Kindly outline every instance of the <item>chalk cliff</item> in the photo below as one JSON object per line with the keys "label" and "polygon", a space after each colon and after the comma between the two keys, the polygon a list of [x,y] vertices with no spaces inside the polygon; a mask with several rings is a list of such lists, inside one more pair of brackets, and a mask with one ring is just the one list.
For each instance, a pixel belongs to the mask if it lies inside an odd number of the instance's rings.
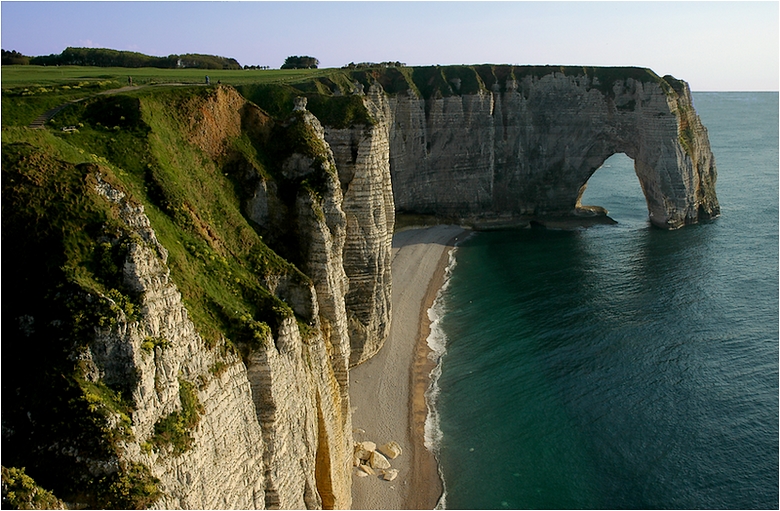
{"label": "chalk cliff", "polygon": [[388,334],[390,319],[391,287],[391,246],[395,214],[390,173],[390,104],[381,87],[373,85],[365,103],[370,115],[377,122],[369,125],[357,125],[350,128],[326,128],[325,138],[333,152],[344,194],[344,209],[347,221],[347,233],[344,251],[344,263],[349,282],[349,290],[345,298],[348,316],[351,347],[350,365],[354,366],[374,355]]}
{"label": "chalk cliff", "polygon": [[[85,368],[87,380],[131,389],[135,407],[130,419],[133,440],[120,443],[116,464],[134,462],[150,467],[151,474],[159,479],[160,498],[153,505],[158,508],[264,508],[264,485],[263,454],[266,449],[258,420],[246,369],[238,356],[228,354],[224,356],[206,349],[181,300],[181,296],[171,279],[166,264],[168,253],[157,239],[142,206],[129,202],[124,194],[100,179],[100,170],[96,169],[96,191],[116,207],[131,239],[123,269],[125,285],[138,295],[141,309],[136,320],[132,321],[119,309],[114,326],[96,329],[94,341],[75,355]],[[201,406],[199,426],[193,428],[191,448],[177,455],[172,446],[157,450],[144,446],[155,433],[155,426],[159,420],[183,411],[183,386],[191,388]],[[143,346],[147,339],[161,339],[155,346]],[[111,464],[101,469],[107,474],[116,469]],[[218,365],[223,366],[219,372],[210,370]],[[100,475],[100,470],[91,469],[92,475]]]}
{"label": "chalk cliff", "polygon": [[[4,442],[15,445],[13,460],[24,460],[36,479],[72,505],[93,507],[210,508],[349,508],[353,444],[348,390],[349,340],[345,297],[348,285],[343,258],[347,223],[338,173],[320,123],[303,105],[283,122],[275,122],[229,87],[205,91],[175,91],[170,97],[98,100],[84,108],[84,121],[95,122],[89,110],[138,123],[125,141],[138,144],[131,160],[141,159],[142,192],[117,163],[118,155],[90,156],[97,163],[71,164],[52,146],[47,154],[28,142],[4,147],[4,205],[20,213],[5,216],[4,239],[20,243],[16,266],[32,271],[34,262],[49,257],[42,248],[82,243],[84,252],[68,252],[66,265],[31,281],[20,302],[9,309],[20,324],[3,360],[18,363],[26,354],[21,340],[48,346],[40,380],[51,386],[51,370],[60,371],[73,395],[65,404],[53,386],[40,404],[23,398],[34,389],[4,381],[4,397],[11,388],[17,394],[4,409]],[[268,243],[296,242],[285,249],[297,268],[271,251],[246,221],[262,232],[277,230]],[[92,424],[90,441],[54,425],[78,416]],[[274,163],[270,172],[258,160],[258,152],[248,143],[262,145]],[[47,218],[54,226],[38,236],[28,230],[39,218]],[[62,216],[55,203],[85,205]],[[181,187],[201,189],[205,197],[183,194]],[[56,305],[41,309],[41,296],[48,296]],[[92,210],[103,211],[97,219],[80,218]],[[69,293],[46,291],[49,286],[72,289]],[[243,199],[229,195],[237,186]]]}
{"label": "chalk cliff", "polygon": [[[265,477],[264,504],[270,508],[347,508],[351,505],[350,474],[352,443],[348,387],[349,340],[344,299],[348,284],[342,257],[346,235],[346,219],[342,207],[343,199],[333,158],[323,138],[323,129],[315,117],[305,109],[305,100],[298,104],[292,116],[281,124],[284,135],[275,135],[291,145],[280,156],[278,177],[263,176],[251,165],[243,167],[245,184],[254,182],[251,198],[245,202],[246,215],[264,230],[294,235],[297,253],[289,255],[310,279],[311,283],[272,273],[265,273],[266,286],[290,305],[304,325],[300,325],[291,314],[282,318],[275,336],[270,332],[246,356],[246,370],[264,442],[263,464]],[[202,133],[205,148],[228,144],[231,132],[236,134],[243,129],[256,138],[268,137],[265,116],[232,89],[222,88],[200,107],[204,114],[225,110],[210,121],[197,123],[196,131]]]}
{"label": "chalk cliff", "polygon": [[[265,229],[294,234],[298,254],[291,256],[312,282],[273,272],[266,272],[263,277],[267,287],[288,304],[306,326],[301,327],[290,313],[281,318],[276,333],[268,332],[246,354],[246,372],[263,437],[264,505],[270,508],[346,508],[350,507],[351,419],[349,411],[348,376],[349,345],[344,298],[348,284],[342,260],[346,223],[342,205],[343,200],[333,160],[323,139],[323,130],[316,118],[306,111],[304,101],[283,124],[284,133],[291,145],[281,159],[278,179],[263,179],[253,166],[244,161],[244,183],[255,182],[251,198],[246,202],[247,217]],[[269,138],[267,117],[230,88],[220,88],[204,101],[190,106],[201,120],[191,126],[190,139],[216,160],[242,130],[259,139]],[[275,222],[267,216],[269,202]],[[258,215],[258,200],[266,206]],[[276,192],[269,197],[266,191],[270,188]],[[290,195],[285,203],[281,194]]]}
{"label": "chalk cliff", "polygon": [[3,240],[17,249],[5,260],[25,278],[5,313],[3,369],[26,363],[31,345],[39,347],[40,360],[23,380],[3,380],[3,463],[27,467],[29,475],[73,506],[170,508],[349,508],[353,446],[348,373],[380,349],[390,326],[391,244],[396,212],[424,214],[479,227],[515,226],[552,217],[582,218],[599,212],[579,204],[588,179],[611,154],[623,152],[633,159],[654,225],[675,228],[719,215],[714,158],[686,83],[645,69],[484,66],[343,71],[298,87],[275,86],[239,92],[230,86],[173,88],[91,99],[71,108],[85,134],[9,132],[3,142]]}
{"label": "chalk cliff", "polygon": [[651,222],[662,228],[675,228],[719,215],[719,207],[714,189],[716,170],[706,131],[694,110],[688,84],[670,77],[661,78],[645,68],[594,68],[479,66],[420,69],[404,82],[384,80],[387,87],[401,91],[390,95],[390,164],[397,212],[427,213],[474,225],[510,225],[531,217],[590,215],[592,211],[582,209],[579,201],[590,176],[614,153],[624,153],[634,160],[636,173],[646,198]]}

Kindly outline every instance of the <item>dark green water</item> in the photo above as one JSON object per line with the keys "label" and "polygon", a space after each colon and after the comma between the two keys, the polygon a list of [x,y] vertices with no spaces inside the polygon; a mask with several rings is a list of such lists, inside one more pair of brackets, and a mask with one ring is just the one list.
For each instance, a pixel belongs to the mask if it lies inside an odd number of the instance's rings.
{"label": "dark green water", "polygon": [[436,405],[440,418],[439,458],[446,485],[446,508],[778,508],[778,93],[695,93],[694,103],[709,133],[719,172],[717,191],[723,215],[714,221],[666,233],[649,225],[643,196],[630,159],[619,154],[592,177],[583,202],[605,206],[620,224],[573,231],[530,230],[476,234],[455,251],[456,266],[437,307],[444,311],[433,341],[446,343]]}

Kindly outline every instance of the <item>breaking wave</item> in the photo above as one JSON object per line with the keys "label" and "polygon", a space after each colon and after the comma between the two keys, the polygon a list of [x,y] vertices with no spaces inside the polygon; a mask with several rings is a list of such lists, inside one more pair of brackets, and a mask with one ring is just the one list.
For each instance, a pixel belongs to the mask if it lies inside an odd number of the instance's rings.
{"label": "breaking wave", "polygon": [[[448,254],[448,262],[444,275],[444,281],[432,305],[427,312],[430,323],[430,332],[427,339],[427,344],[431,351],[428,355],[429,359],[436,364],[430,375],[430,383],[425,393],[427,412],[424,431],[424,446],[432,452],[438,461],[438,454],[443,434],[440,427],[440,417],[436,405],[437,399],[440,392],[438,381],[442,371],[442,358],[446,352],[447,338],[440,323],[446,312],[443,296],[449,286],[452,273],[457,263],[456,254],[458,244],[469,237],[465,237],[458,241]],[[443,487],[442,495],[435,509],[446,509],[446,486],[440,464],[438,470]]]}

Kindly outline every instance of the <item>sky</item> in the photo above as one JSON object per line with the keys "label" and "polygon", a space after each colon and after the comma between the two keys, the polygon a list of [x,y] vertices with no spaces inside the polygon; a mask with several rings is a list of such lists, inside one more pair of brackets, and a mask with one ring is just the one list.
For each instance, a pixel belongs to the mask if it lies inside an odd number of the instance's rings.
{"label": "sky", "polygon": [[585,1],[563,2],[500,1],[496,2],[439,1],[427,2],[234,1],[48,2],[3,0],[0,4],[0,36],[2,48],[33,56],[59,53],[67,47],[97,47],[135,51],[154,56],[189,53],[203,53],[235,58],[243,65],[264,65],[278,69],[289,55],[308,55],[319,59],[321,67],[340,67],[349,63],[397,61],[412,65],[482,64],[617,66],[646,66],[660,75],[670,74],[689,83],[693,91],[778,91],[780,72],[779,3],[775,1],[753,2],[702,1],[686,2]]}

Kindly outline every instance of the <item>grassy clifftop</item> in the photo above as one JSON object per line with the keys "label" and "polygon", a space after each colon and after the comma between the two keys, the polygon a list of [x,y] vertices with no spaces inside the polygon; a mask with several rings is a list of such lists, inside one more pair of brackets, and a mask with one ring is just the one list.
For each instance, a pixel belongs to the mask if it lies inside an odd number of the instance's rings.
{"label": "grassy clifftop", "polygon": [[306,81],[292,84],[298,91],[309,94],[332,95],[350,94],[358,85],[367,90],[374,83],[380,84],[386,93],[393,94],[409,92],[426,99],[433,97],[474,94],[483,91],[492,91],[497,85],[499,92],[507,91],[507,82],[521,82],[527,78],[539,78],[555,73],[573,77],[588,77],[591,86],[609,95],[615,82],[631,79],[644,83],[657,83],[666,89],[678,91],[680,82],[669,76],[662,78],[647,68],[631,67],[544,66],[483,65],[426,66],[422,67],[381,67],[353,70],[332,70],[331,74],[308,77]]}
{"label": "grassy clifftop", "polygon": [[3,126],[28,124],[40,113],[61,103],[60,99],[76,99],[101,90],[114,89],[128,85],[128,79],[132,78],[133,85],[176,84],[205,84],[206,74],[213,85],[219,81],[237,87],[243,95],[275,116],[288,115],[292,109],[291,97],[302,95],[309,97],[309,108],[325,124],[342,127],[371,121],[358,98],[350,98],[355,90],[361,88],[365,91],[374,83],[379,83],[388,94],[410,92],[420,97],[463,95],[492,90],[496,84],[501,92],[506,90],[507,80],[520,82],[527,77],[539,78],[552,73],[561,73],[567,76],[586,76],[592,87],[610,95],[614,82],[630,78],[643,83],[657,83],[669,94],[680,94],[682,82],[670,76],[660,77],[650,69],[637,67],[540,66],[484,65],[471,65],[404,67],[389,67],[379,66],[357,69],[269,70],[224,70],[78,67],[4,66],[2,83]]}

